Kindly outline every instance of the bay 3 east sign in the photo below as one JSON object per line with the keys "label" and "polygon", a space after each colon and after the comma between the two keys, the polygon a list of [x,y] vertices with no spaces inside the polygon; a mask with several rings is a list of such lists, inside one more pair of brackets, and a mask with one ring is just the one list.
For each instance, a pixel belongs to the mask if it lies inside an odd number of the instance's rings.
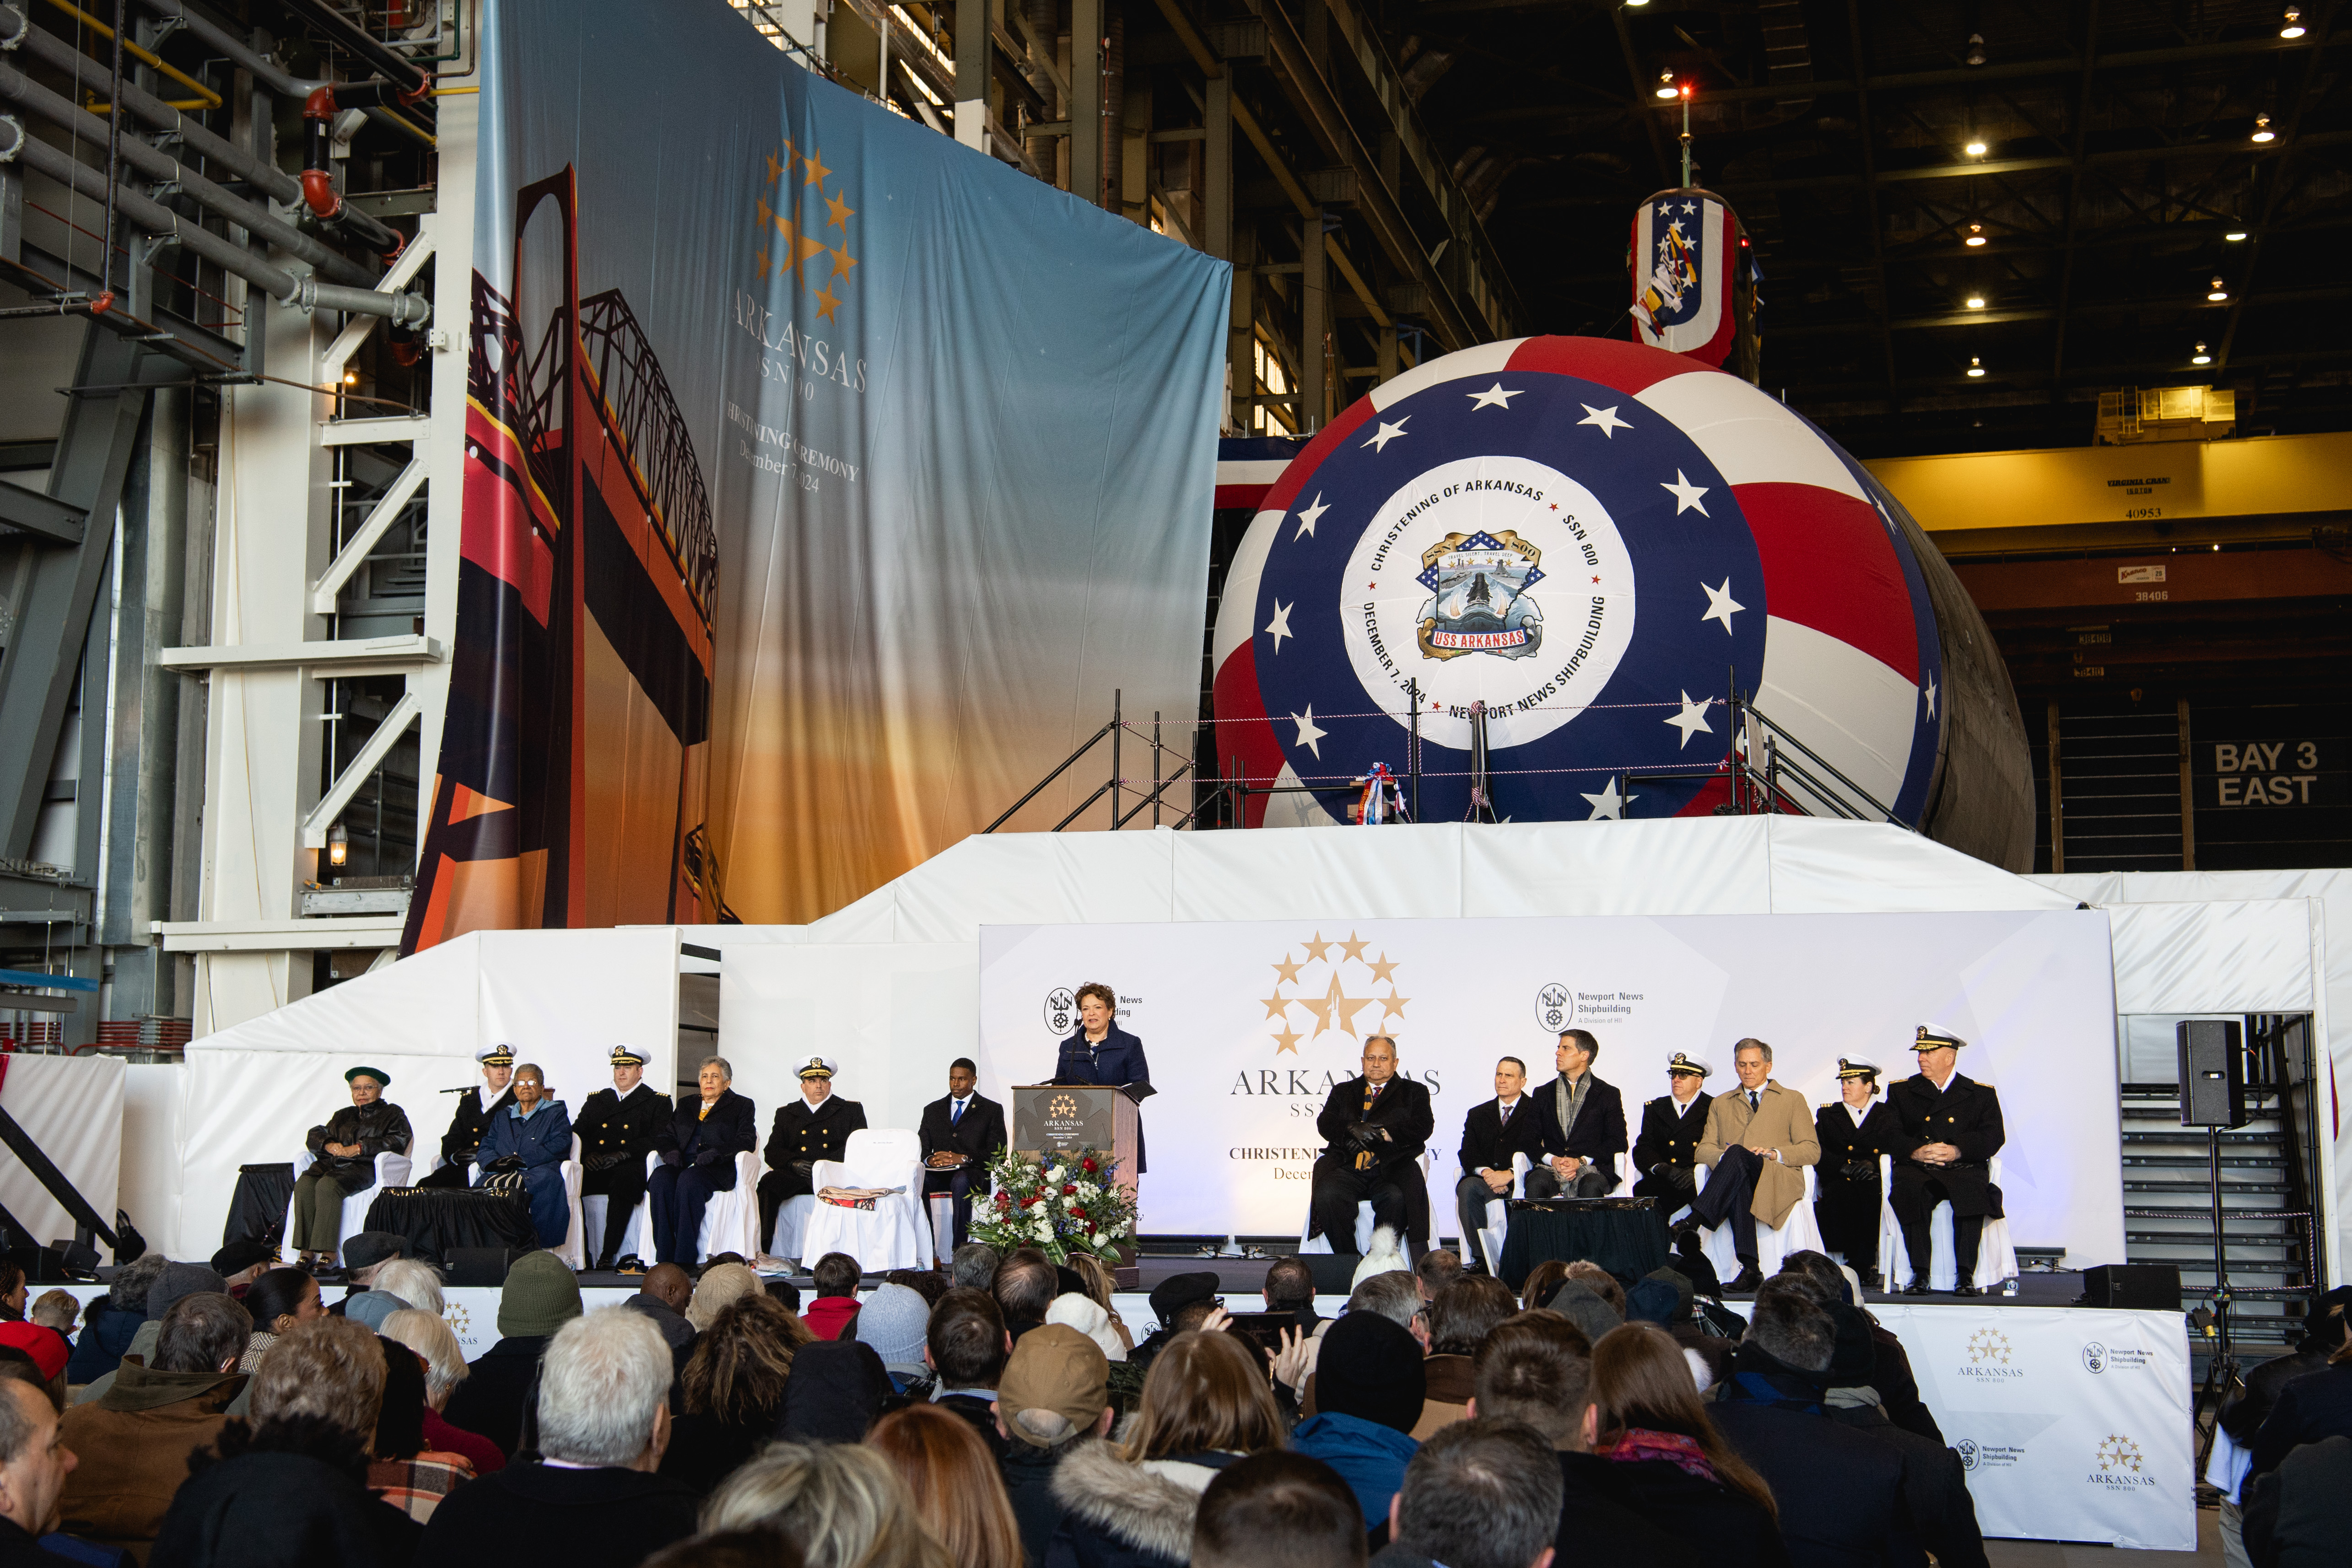
{"label": "bay 3 east sign", "polygon": [[2331,803],[2314,790],[2322,789],[2332,780],[2322,771],[2319,746],[2315,740],[2286,740],[2213,744],[2214,792],[2211,802],[2221,807],[2301,807]]}

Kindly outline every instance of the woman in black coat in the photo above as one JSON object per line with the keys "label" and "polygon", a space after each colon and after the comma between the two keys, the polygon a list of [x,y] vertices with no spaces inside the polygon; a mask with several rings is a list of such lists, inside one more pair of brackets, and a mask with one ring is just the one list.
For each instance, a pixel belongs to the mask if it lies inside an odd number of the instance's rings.
{"label": "woman in black coat", "polygon": [[1678,1539],[1695,1558],[1717,1568],[1790,1568],[1791,1560],[1779,1525],[1777,1505],[1766,1482],[1721,1437],[1698,1398],[1682,1349],[1665,1331],[1651,1323],[1630,1323],[1611,1333],[1593,1347],[1591,1382],[1597,1440],[1592,1452],[1612,1462],[1615,1499],[1652,1525]]}
{"label": "woman in black coat", "polygon": [[758,1148],[756,1107],[752,1100],[731,1090],[731,1066],[724,1058],[712,1056],[698,1071],[698,1097],[687,1097],[675,1110],[669,1126],[657,1133],[657,1163],[646,1183],[657,1261],[678,1264],[692,1272],[700,1262],[700,1228],[705,1209],[713,1193],[733,1190],[737,1180],[736,1155]]}
{"label": "woman in black coat", "polygon": [[1871,1289],[1882,1284],[1877,1264],[1883,1202],[1880,1159],[1892,1149],[1896,1119],[1885,1104],[1876,1100],[1879,1069],[1871,1062],[1840,1058],[1841,1103],[1818,1108],[1815,1120],[1822,1153],[1817,1173],[1816,1217],[1824,1252],[1842,1256]]}

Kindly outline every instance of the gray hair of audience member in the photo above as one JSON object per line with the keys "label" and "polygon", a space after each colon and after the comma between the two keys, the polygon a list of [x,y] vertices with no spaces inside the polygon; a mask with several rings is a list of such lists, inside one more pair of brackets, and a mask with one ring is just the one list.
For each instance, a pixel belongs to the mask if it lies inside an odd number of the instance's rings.
{"label": "gray hair of audience member", "polygon": [[887,1458],[863,1444],[776,1443],[735,1470],[709,1499],[699,1518],[702,1532],[762,1528],[782,1533],[798,1548],[806,1568],[951,1568],[945,1550],[927,1532],[910,1493]]}
{"label": "gray hair of audience member", "polygon": [[1296,1256],[1286,1256],[1276,1260],[1269,1266],[1263,1287],[1263,1296],[1270,1309],[1295,1309],[1311,1305],[1316,1293],[1314,1277],[1310,1265]]}
{"label": "gray hair of audience member", "polygon": [[1326,1463],[1310,1456],[1277,1449],[1250,1456],[1219,1472],[1202,1493],[1196,1514],[1190,1562],[1193,1568],[1361,1568],[1367,1560],[1367,1542],[1360,1507],[1345,1481]]}
{"label": "gray hair of audience member", "polygon": [[323,1418],[358,1437],[372,1440],[379,1416],[387,1374],[384,1354],[374,1332],[361,1322],[328,1314],[301,1323],[278,1337],[260,1362],[250,1386],[252,1418],[256,1427],[305,1416]]}
{"label": "gray hair of audience member", "polygon": [[1591,1404],[1591,1341],[1581,1329],[1559,1314],[1539,1309],[1514,1314],[1494,1327],[1479,1348],[1474,1364],[1475,1406],[1478,1417],[1518,1421],[1535,1429],[1557,1448],[1582,1451],[1581,1427],[1584,1413]]}
{"label": "gray hair of audience member", "polygon": [[219,1374],[225,1369],[233,1371],[247,1346],[253,1322],[247,1310],[231,1296],[219,1292],[196,1292],[182,1298],[172,1306],[161,1322],[153,1364],[161,1372]]}
{"label": "gray hair of audience member", "polygon": [[416,1259],[400,1258],[380,1264],[372,1282],[372,1288],[397,1297],[413,1308],[439,1317],[446,1310],[440,1272],[428,1264]]}
{"label": "gray hair of audience member", "polygon": [[1445,1427],[1424,1442],[1409,1463],[1396,1503],[1396,1538],[1411,1552],[1445,1563],[1448,1568],[1531,1568],[1549,1556],[1559,1528],[1563,1490],[1562,1474],[1552,1447],[1538,1430],[1523,1423],[1483,1417]]}
{"label": "gray hair of audience member", "polygon": [[12,1465],[21,1458],[38,1429],[37,1418],[26,1404],[10,1392],[11,1384],[21,1382],[45,1401],[49,1403],[45,1385],[27,1377],[23,1378],[0,1376],[0,1465]]}
{"label": "gray hair of audience member", "polygon": [[1460,1256],[1451,1250],[1435,1249],[1423,1253],[1414,1267],[1414,1271],[1422,1285],[1425,1299],[1433,1301],[1439,1291],[1464,1277],[1465,1270]]}
{"label": "gray hair of audience member", "polygon": [[424,1358],[426,1371],[427,1404],[436,1411],[444,1407],[451,1393],[470,1373],[453,1328],[439,1314],[415,1307],[388,1313],[378,1331],[381,1335],[404,1345]]}
{"label": "gray hair of audience member", "polygon": [[620,1468],[638,1460],[653,1442],[674,1375],[670,1350],[652,1319],[624,1306],[613,1306],[592,1312],[565,1324],[549,1343],[541,1364],[538,1405],[540,1448],[545,1458],[582,1466]]}
{"label": "gray hair of audience member", "polygon": [[1506,1285],[1490,1275],[1465,1275],[1440,1291],[1427,1307],[1432,1354],[1474,1355],[1493,1329],[1517,1312],[1517,1303]]}
{"label": "gray hair of audience member", "polygon": [[1803,1249],[1785,1255],[1776,1278],[1802,1279],[1818,1287],[1824,1305],[1844,1304],[1855,1305],[1844,1270],[1832,1259],[1819,1250]]}
{"label": "gray hair of audience member", "polygon": [[953,1249],[950,1270],[954,1287],[987,1291],[991,1290],[999,1266],[999,1255],[992,1248],[979,1242],[968,1242]]}
{"label": "gray hair of audience member", "polygon": [[1369,1311],[1388,1318],[1409,1331],[1424,1310],[1418,1276],[1408,1271],[1397,1270],[1371,1276],[1357,1285],[1348,1303],[1348,1312]]}
{"label": "gray hair of audience member", "polygon": [[1767,1281],[1755,1297],[1748,1325],[1743,1338],[1785,1366],[1801,1373],[1822,1373],[1830,1367],[1835,1353],[1836,1331],[1833,1318],[1804,1285],[1777,1279]]}
{"label": "gray hair of audience member", "polygon": [[108,1301],[112,1310],[143,1312],[147,1292],[173,1260],[159,1252],[148,1252],[120,1270],[109,1287]]}

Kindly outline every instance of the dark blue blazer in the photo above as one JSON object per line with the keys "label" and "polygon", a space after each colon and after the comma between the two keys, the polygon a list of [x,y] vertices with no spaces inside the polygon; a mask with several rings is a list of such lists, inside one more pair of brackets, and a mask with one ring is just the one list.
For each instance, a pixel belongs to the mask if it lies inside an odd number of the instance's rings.
{"label": "dark blue blazer", "polygon": [[559,1163],[569,1158],[572,1129],[568,1112],[561,1101],[549,1100],[537,1113],[525,1120],[515,1116],[510,1106],[489,1117],[475,1158],[483,1166],[509,1154],[520,1155],[526,1169]]}
{"label": "dark blue blazer", "polygon": [[[1113,1021],[1101,1045],[1090,1055],[1083,1027],[1061,1042],[1052,1082],[1065,1084],[1119,1086],[1150,1082],[1142,1042]],[[1148,1171],[1142,1131],[1138,1125],[1137,1176]]]}
{"label": "dark blue blazer", "polygon": [[734,1155],[759,1147],[755,1104],[751,1098],[729,1089],[714,1105],[708,1118],[701,1117],[702,1100],[697,1094],[686,1094],[675,1110],[669,1126],[658,1145],[667,1164],[672,1151],[683,1156],[680,1165],[701,1167],[719,1190],[731,1190],[735,1177]]}
{"label": "dark blue blazer", "polygon": [[1545,1158],[1570,1154],[1596,1164],[1613,1188],[1617,1182],[1612,1155],[1628,1148],[1625,1120],[1620,1091],[1594,1076],[1572,1128],[1560,1128],[1554,1099],[1558,1077],[1533,1092],[1540,1119],[1540,1154]]}

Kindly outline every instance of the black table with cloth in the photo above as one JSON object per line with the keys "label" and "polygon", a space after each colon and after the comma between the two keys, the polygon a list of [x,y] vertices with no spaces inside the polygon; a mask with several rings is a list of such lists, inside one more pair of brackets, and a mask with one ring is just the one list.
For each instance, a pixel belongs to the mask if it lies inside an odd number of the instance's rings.
{"label": "black table with cloth", "polygon": [[447,1260],[455,1249],[511,1248],[532,1249],[541,1245],[525,1193],[416,1186],[386,1188],[378,1195],[367,1212],[366,1229],[398,1233],[409,1241],[412,1253]]}
{"label": "black table with cloth", "polygon": [[289,1205],[293,1193],[295,1178],[291,1162],[282,1161],[241,1166],[223,1237],[223,1245],[240,1240],[260,1241],[275,1245],[282,1241]]}
{"label": "black table with cloth", "polygon": [[1536,1265],[1548,1260],[1589,1260],[1620,1279],[1640,1279],[1668,1263],[1668,1239],[1655,1198],[1511,1200],[1507,1204],[1507,1228],[1500,1260],[1500,1277],[1516,1293]]}

